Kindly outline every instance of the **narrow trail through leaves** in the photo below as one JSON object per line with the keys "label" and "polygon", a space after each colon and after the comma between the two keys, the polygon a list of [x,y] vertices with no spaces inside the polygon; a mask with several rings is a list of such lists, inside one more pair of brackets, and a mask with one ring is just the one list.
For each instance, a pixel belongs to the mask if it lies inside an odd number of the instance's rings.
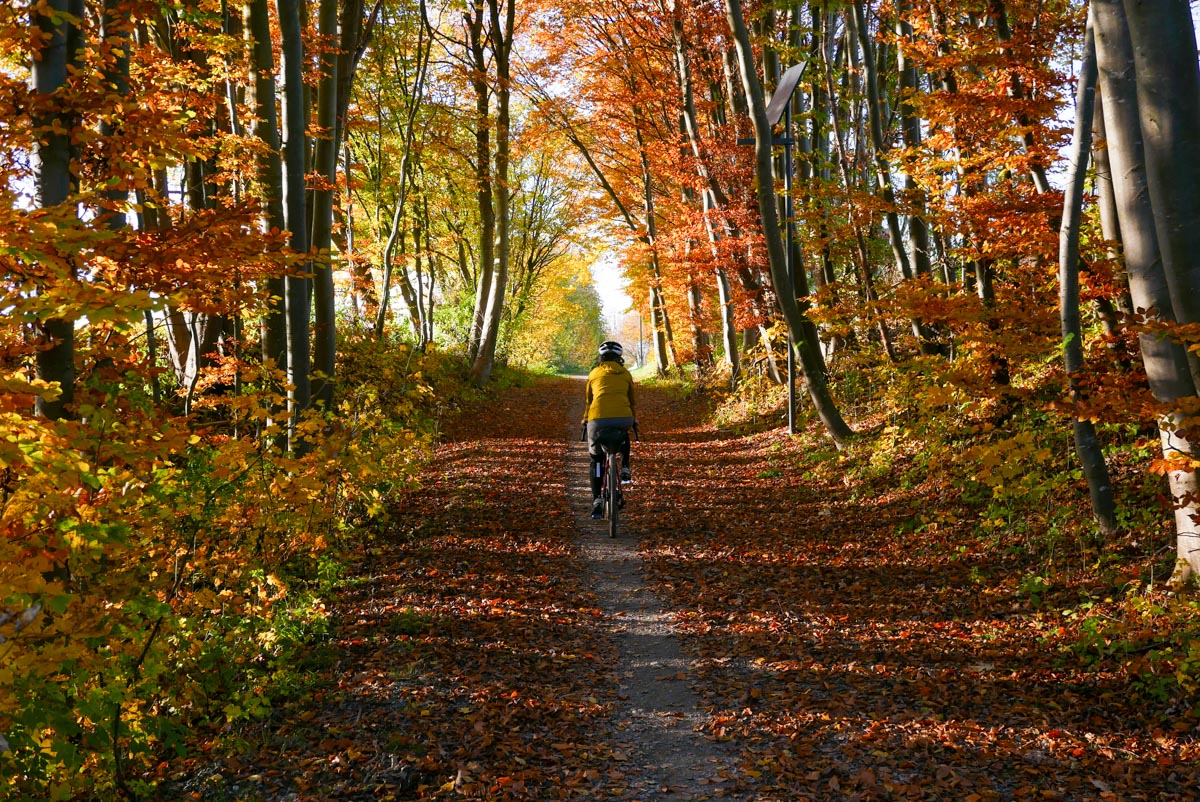
{"label": "narrow trail through leaves", "polygon": [[[672,628],[672,615],[650,588],[637,547],[638,531],[623,517],[617,538],[610,538],[607,521],[590,519],[589,459],[586,444],[573,437],[566,464],[567,485],[579,533],[578,545],[588,564],[598,599],[618,648],[619,703],[613,711],[613,719],[630,757],[630,799],[708,799],[719,793],[724,798],[735,798],[736,755],[700,736],[706,717],[687,683],[691,661],[683,653]],[[653,495],[640,493],[635,482],[626,493],[629,514],[635,505],[653,503]],[[571,409],[568,437],[583,413],[582,397]],[[630,463],[638,458],[635,449]]]}
{"label": "narrow trail through leaves", "polygon": [[935,488],[849,488],[834,455],[825,471],[799,451],[802,441],[775,431],[739,438],[705,427],[696,404],[644,387],[638,405],[645,440],[634,445],[634,486],[624,518],[629,532],[614,542],[587,514],[586,456],[578,437],[580,381],[559,378],[500,392],[454,418],[419,489],[406,497],[337,602],[335,636],[310,688],[275,709],[241,759],[213,763],[231,799],[754,800],[1192,800],[1200,788],[1196,720],[1161,708],[1150,689],[1138,689],[1112,671],[1085,670],[1071,656],[1065,623],[1022,605],[989,557],[954,551],[944,531],[904,525],[936,501]]}

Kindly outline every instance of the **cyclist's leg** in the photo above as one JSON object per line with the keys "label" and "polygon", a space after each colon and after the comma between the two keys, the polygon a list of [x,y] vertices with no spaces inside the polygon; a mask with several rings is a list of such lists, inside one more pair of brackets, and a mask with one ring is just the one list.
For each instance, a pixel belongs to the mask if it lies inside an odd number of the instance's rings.
{"label": "cyclist's leg", "polygon": [[586,428],[589,456],[589,480],[592,502],[592,518],[598,517],[603,504],[601,497],[602,489],[602,470],[605,457],[597,441],[597,436],[601,427],[597,425],[597,421],[588,421]]}
{"label": "cyclist's leg", "polygon": [[588,420],[588,480],[592,488],[592,498],[600,498],[600,465],[605,460],[604,451],[600,450],[600,443],[596,442],[596,437],[600,432],[599,420]]}
{"label": "cyclist's leg", "polygon": [[601,493],[602,477],[601,468],[603,464],[603,454],[599,459],[594,455],[590,456],[589,475],[589,481],[593,499],[598,498]]}

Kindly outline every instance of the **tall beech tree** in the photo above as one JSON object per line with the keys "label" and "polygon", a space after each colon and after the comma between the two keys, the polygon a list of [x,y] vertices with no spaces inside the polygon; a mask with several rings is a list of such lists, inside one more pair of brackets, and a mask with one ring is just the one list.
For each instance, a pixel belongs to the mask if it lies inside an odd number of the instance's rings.
{"label": "tall beech tree", "polygon": [[[511,54],[515,32],[515,0],[485,0],[488,24],[488,39],[496,72],[495,85],[497,108],[495,123],[495,145],[494,170],[488,174],[489,183],[481,178],[480,193],[486,191],[494,197],[495,247],[493,264],[482,272],[485,279],[477,299],[476,319],[479,323],[479,340],[470,371],[473,381],[480,386],[485,385],[494,367],[508,280],[511,238],[511,199],[512,189],[509,185],[511,149]],[[482,43],[476,38],[472,44],[477,69],[482,63]],[[476,0],[476,12],[472,24],[480,25],[483,12],[480,0]],[[480,108],[486,110],[486,84],[480,84],[476,89],[485,93],[485,100]],[[491,161],[492,154],[477,151],[477,158]],[[491,122],[482,119],[479,123],[484,130]]]}
{"label": "tall beech tree", "polygon": [[[1153,211],[1154,227],[1174,319],[1183,325],[1200,323],[1200,197],[1200,88],[1200,73],[1195,60],[1194,29],[1187,4],[1162,0],[1129,0],[1124,6],[1136,75],[1136,96],[1144,158],[1146,183]],[[1175,498],[1178,566],[1174,580],[1181,582],[1200,570],[1200,496],[1196,492],[1196,476],[1191,437],[1184,426],[1162,428],[1164,451]],[[1193,383],[1197,387],[1196,357],[1188,351]],[[1122,102],[1115,97],[1109,107]],[[1183,384],[1179,377],[1172,384]]]}
{"label": "tall beech tree", "polygon": [[[1075,128],[1068,166],[1068,185],[1065,193],[1060,235],[1059,268],[1060,296],[1060,315],[1063,338],[1063,355],[1072,401],[1078,401],[1077,373],[1084,365],[1079,292],[1079,232],[1088,157],[1091,146],[1097,75],[1096,47],[1092,19],[1089,15],[1077,95]],[[1094,516],[1102,534],[1111,535],[1117,531],[1115,504],[1110,476],[1093,422],[1086,417],[1077,414],[1072,422],[1076,451],[1088,483]]]}
{"label": "tall beech tree", "polygon": [[302,12],[305,0],[277,0],[281,43],[283,179],[282,188],[284,213],[291,249],[299,258],[293,274],[287,277],[284,299],[287,330],[287,376],[291,389],[289,393],[290,430],[294,430],[300,416],[311,404],[311,290],[308,275],[312,265],[308,257],[310,237],[305,179],[308,150],[306,100],[304,77],[304,52]]}
{"label": "tall beech tree", "polygon": [[321,184],[315,191],[310,225],[313,256],[314,352],[313,366],[319,378],[312,395],[318,403],[328,408],[333,402],[336,352],[336,324],[332,253],[333,208],[336,190],[339,144],[338,99],[340,58],[334,48],[339,44],[338,33],[339,25],[337,0],[320,0],[318,18],[320,42],[316,124],[320,132],[315,148],[314,167]]}
{"label": "tall beech tree", "polygon": [[[76,123],[65,97],[69,73],[81,49],[79,26],[84,18],[84,0],[52,0],[32,9],[31,18],[36,51],[32,64],[32,80],[36,95],[33,99],[33,127],[35,134],[32,154],[35,204],[47,217],[52,227],[71,228],[74,211],[68,202],[73,188],[71,165],[73,155],[72,138]],[[74,320],[67,316],[52,315],[45,318],[37,326],[42,345],[36,361],[38,379],[58,384],[57,394],[38,394],[36,404],[39,414],[51,418],[64,417],[73,401],[75,376]],[[74,280],[76,269],[73,255],[63,247],[55,248],[54,259],[46,265],[50,286],[68,284]]]}

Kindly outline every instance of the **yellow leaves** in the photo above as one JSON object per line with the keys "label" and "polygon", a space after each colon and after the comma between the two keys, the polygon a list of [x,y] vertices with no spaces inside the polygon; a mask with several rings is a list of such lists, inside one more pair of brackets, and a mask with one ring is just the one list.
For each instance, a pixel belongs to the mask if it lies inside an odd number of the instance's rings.
{"label": "yellow leaves", "polygon": [[0,393],[7,394],[33,395],[42,397],[48,400],[57,400],[61,394],[61,388],[58,382],[48,382],[35,378],[31,379],[21,372],[15,372],[0,375]]}

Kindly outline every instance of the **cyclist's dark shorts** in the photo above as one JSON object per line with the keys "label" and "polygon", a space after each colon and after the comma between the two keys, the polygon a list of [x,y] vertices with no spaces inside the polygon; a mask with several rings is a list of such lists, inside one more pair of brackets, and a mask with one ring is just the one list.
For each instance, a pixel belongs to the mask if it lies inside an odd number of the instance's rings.
{"label": "cyclist's dark shorts", "polygon": [[627,431],[634,426],[634,417],[620,417],[618,418],[608,418],[591,420],[587,422],[587,434],[589,446],[589,452],[595,457],[600,457],[603,453],[597,441],[597,436],[602,429],[617,428]]}

